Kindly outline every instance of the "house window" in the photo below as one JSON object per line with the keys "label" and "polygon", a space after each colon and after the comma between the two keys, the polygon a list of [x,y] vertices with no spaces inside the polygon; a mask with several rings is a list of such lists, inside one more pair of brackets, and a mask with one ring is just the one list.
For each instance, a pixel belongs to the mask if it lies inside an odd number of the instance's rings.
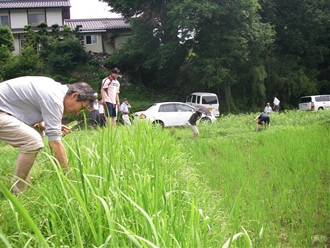
{"label": "house window", "polygon": [[9,26],[9,16],[5,15],[1,16],[0,17],[0,26]]}
{"label": "house window", "polygon": [[33,26],[37,26],[39,24],[43,22],[45,23],[46,21],[45,13],[44,10],[29,10],[28,13],[28,24],[29,24]]}
{"label": "house window", "polygon": [[97,44],[97,36],[95,35],[86,35],[85,38],[85,44]]}

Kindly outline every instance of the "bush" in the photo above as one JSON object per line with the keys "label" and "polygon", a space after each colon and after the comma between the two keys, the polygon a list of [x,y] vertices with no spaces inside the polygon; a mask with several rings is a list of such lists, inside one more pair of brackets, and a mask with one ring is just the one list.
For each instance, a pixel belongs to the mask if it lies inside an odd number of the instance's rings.
{"label": "bush", "polygon": [[43,64],[38,53],[35,52],[34,48],[30,47],[25,47],[21,54],[17,55],[14,56],[13,59],[9,60],[7,64],[3,67],[3,75],[4,79],[8,79],[17,77],[21,76],[32,75],[42,75],[43,73]]}
{"label": "bush", "polygon": [[87,54],[84,49],[81,43],[77,40],[72,39],[68,39],[57,43],[53,43],[50,48],[46,61],[47,68],[51,68],[50,71],[57,73],[66,74],[76,66],[81,63],[87,62]]}

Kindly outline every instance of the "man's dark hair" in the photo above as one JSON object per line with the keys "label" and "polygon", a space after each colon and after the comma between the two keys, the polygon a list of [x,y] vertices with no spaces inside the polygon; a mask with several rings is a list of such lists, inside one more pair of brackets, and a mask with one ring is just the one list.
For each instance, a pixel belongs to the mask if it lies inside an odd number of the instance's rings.
{"label": "man's dark hair", "polygon": [[67,85],[69,89],[67,93],[67,95],[70,95],[76,92],[77,93],[79,93],[79,95],[77,99],[78,102],[82,101],[86,101],[93,102],[95,98],[95,93],[96,93],[91,86],[84,82],[77,82],[79,83],[69,84]]}
{"label": "man's dark hair", "polygon": [[113,73],[120,74],[120,70],[119,69],[115,67],[116,68],[114,68],[110,71]]}

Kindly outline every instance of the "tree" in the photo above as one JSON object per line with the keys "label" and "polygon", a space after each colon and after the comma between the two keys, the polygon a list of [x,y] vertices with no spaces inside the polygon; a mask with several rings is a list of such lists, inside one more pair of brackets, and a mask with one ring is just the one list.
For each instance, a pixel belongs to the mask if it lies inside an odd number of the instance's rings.
{"label": "tree", "polygon": [[76,39],[70,38],[72,39],[65,39],[65,40],[52,43],[47,51],[46,62],[47,68],[51,68],[50,71],[57,73],[61,73],[66,74],[76,66],[81,63],[85,63],[87,59],[87,55],[82,44]]}
{"label": "tree", "polygon": [[43,63],[38,53],[36,53],[33,47],[25,47],[21,53],[21,54],[13,56],[13,57],[4,67],[3,71],[4,79],[8,79],[17,77],[21,76],[34,75],[42,75],[43,73]]}
{"label": "tree", "polygon": [[4,79],[4,68],[8,62],[9,61],[11,60],[12,56],[12,51],[14,51],[14,42],[13,35],[9,27],[5,26],[1,26],[0,29],[0,81],[3,81]]}
{"label": "tree", "polygon": [[267,78],[267,82],[270,86],[269,91],[280,93],[287,102],[292,104],[296,102],[300,95],[328,93],[330,89],[330,5],[328,0],[311,1],[307,0],[287,1],[277,1],[264,0],[262,3],[262,14],[263,20],[271,23],[275,28],[276,34],[275,45],[275,49],[271,59],[267,62],[267,67],[270,77]]}
{"label": "tree", "polygon": [[3,46],[7,47],[9,49],[7,50],[14,51],[15,49],[14,44],[14,40],[13,35],[9,27],[7,26],[0,26],[0,47]]}

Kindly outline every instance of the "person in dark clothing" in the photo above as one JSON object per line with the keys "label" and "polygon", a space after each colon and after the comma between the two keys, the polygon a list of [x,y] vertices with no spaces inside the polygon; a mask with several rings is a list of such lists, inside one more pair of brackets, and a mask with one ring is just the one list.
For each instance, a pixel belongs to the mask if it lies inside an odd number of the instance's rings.
{"label": "person in dark clothing", "polygon": [[197,107],[196,105],[196,110],[189,119],[187,123],[188,127],[189,126],[193,133],[193,137],[195,138],[198,137],[199,133],[199,131],[196,125],[197,121],[201,118],[203,114],[208,115],[210,115],[211,114],[209,110],[206,107],[198,105]]}
{"label": "person in dark clothing", "polygon": [[257,133],[259,129],[259,125],[261,125],[265,124],[266,128],[269,128],[270,126],[270,119],[269,115],[268,115],[264,113],[261,114],[256,117],[256,131]]}

